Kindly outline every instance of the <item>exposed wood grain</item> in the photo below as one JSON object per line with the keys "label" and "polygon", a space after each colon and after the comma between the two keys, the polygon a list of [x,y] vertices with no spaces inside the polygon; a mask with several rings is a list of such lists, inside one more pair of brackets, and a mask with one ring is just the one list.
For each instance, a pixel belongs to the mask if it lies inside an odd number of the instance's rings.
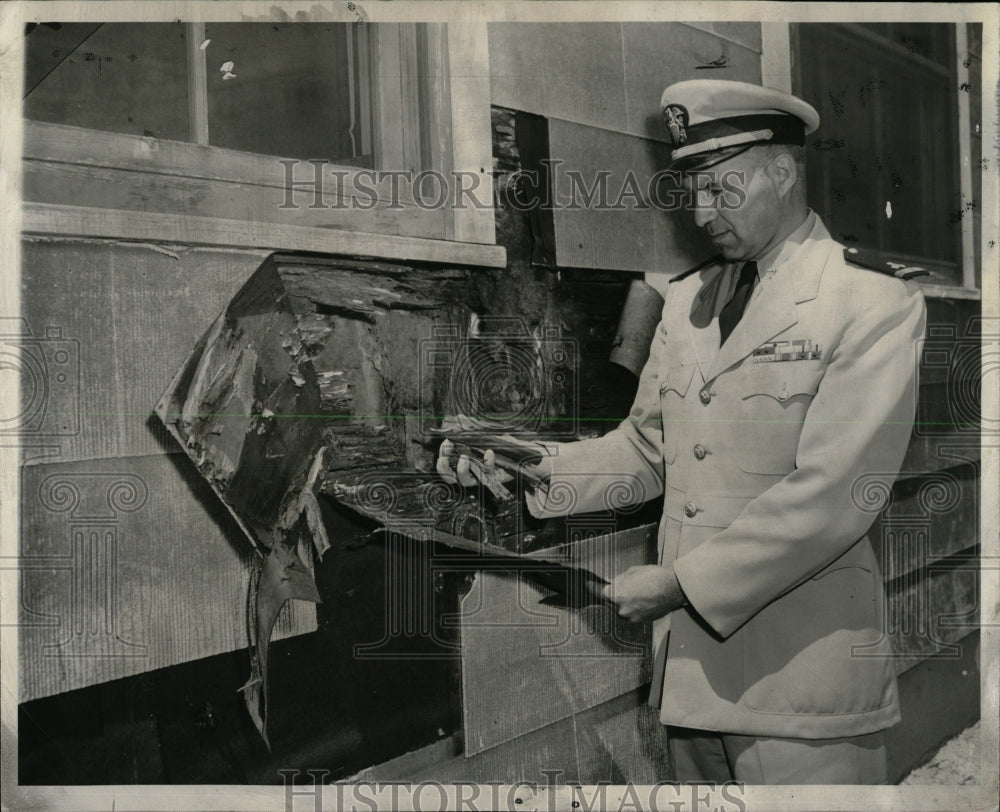
{"label": "exposed wood grain", "polygon": [[373,104],[374,128],[374,145],[376,165],[398,169],[417,168],[406,163],[419,153],[419,133],[418,120],[413,117],[417,112],[412,103],[404,103],[403,41],[416,37],[412,25],[382,25],[372,29],[372,76],[374,80]]}
{"label": "exposed wood grain", "polygon": [[490,88],[489,46],[486,22],[451,22],[447,26],[447,50],[448,70],[438,64],[437,71],[450,77],[451,167],[456,173],[464,173],[463,185],[474,186],[474,198],[456,200],[452,210],[454,239],[462,242],[491,243],[495,241],[495,223],[493,212],[492,155],[490,134],[490,108],[483,100],[491,99]]}
{"label": "exposed wood grain", "polygon": [[73,349],[73,362],[65,370],[53,365],[48,374],[70,373],[63,387],[50,377],[47,407],[50,413],[39,433],[50,434],[54,418],[65,417],[66,429],[50,439],[60,446],[60,459],[65,461],[162,453],[176,447],[151,412],[165,386],[190,352],[194,337],[206,331],[231,296],[261,263],[261,253],[183,249],[162,252],[148,246],[81,240],[26,240],[23,245],[25,279],[32,280],[24,289],[24,316],[32,335],[44,338],[49,330],[51,347]]}
{"label": "exposed wood grain", "polygon": [[444,262],[460,265],[502,267],[506,264],[505,250],[499,246],[449,242],[439,240],[323,229],[312,227],[242,221],[221,218],[97,209],[78,206],[26,203],[23,208],[23,231],[28,234],[44,234],[94,237],[292,251],[310,251],[410,261]]}
{"label": "exposed wood grain", "polygon": [[[447,212],[443,206],[435,209],[394,204],[388,199],[381,201],[348,194],[353,189],[348,181],[338,182],[323,168],[318,184],[313,166],[297,164],[291,177],[299,185],[292,189],[284,184],[285,170],[275,161],[257,182],[249,182],[194,178],[137,170],[30,160],[24,163],[24,199],[35,204],[78,205],[82,203],[94,208],[196,216],[213,218],[223,214],[229,219],[380,233],[418,237],[444,236],[443,227]],[[375,189],[376,184],[366,179],[363,183]]]}
{"label": "exposed wood grain", "polygon": [[206,147],[209,142],[209,123],[206,58],[202,44],[206,42],[204,22],[193,22],[186,25],[187,41],[188,98],[190,130],[190,138],[193,143]]}
{"label": "exposed wood grain", "polygon": [[[148,175],[161,175],[178,179],[194,179],[222,181],[243,186],[271,186],[283,189],[287,171],[281,161],[294,159],[261,155],[235,150],[121,133],[114,133],[46,122],[25,121],[23,158],[29,163],[49,162],[64,166],[128,170]],[[357,190],[356,178],[362,173],[367,179],[372,173],[349,166],[336,167],[343,174],[342,191]],[[304,161],[296,161],[295,179],[313,179],[312,168]],[[370,184],[380,197],[388,197],[389,180],[374,178]],[[415,202],[407,187],[399,184],[399,205],[412,208]],[[324,192],[333,200],[338,190],[332,176],[328,176],[329,183]]]}
{"label": "exposed wood grain", "polygon": [[[245,596],[253,557],[240,532],[182,455],[162,455],[46,464],[25,467],[22,478],[21,604],[19,702],[247,647]],[[296,602],[287,605],[279,620],[277,637],[316,629],[314,605]]]}
{"label": "exposed wood grain", "polygon": [[[451,97],[450,68],[448,61],[448,25],[437,23],[428,23],[418,28],[417,35],[418,60],[427,67],[418,78],[418,91],[424,99],[438,98],[447,99]],[[454,169],[452,141],[451,105],[424,104],[421,111],[421,165],[450,177]],[[455,218],[460,215],[454,210],[445,222],[446,238],[455,239]]]}
{"label": "exposed wood grain", "polygon": [[[394,26],[398,40],[399,62],[400,68],[398,76],[394,78],[393,93],[398,86],[398,95],[386,101],[399,109],[402,141],[402,159],[385,165],[410,171],[416,173],[422,169],[424,127],[422,123],[422,108],[419,90],[419,74],[425,71],[421,65],[416,72],[407,70],[405,66],[420,65],[418,58],[418,25],[403,24]],[[398,85],[394,84],[398,78]]]}

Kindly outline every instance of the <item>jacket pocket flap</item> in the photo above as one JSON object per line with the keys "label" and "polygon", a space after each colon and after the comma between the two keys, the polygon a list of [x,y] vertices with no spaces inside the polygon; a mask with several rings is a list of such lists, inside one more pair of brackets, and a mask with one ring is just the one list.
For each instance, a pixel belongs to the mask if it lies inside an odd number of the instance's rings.
{"label": "jacket pocket flap", "polygon": [[822,368],[815,363],[804,365],[808,362],[770,363],[760,370],[756,370],[749,376],[742,396],[744,400],[759,396],[768,397],[781,403],[797,398],[812,398],[815,394],[822,376]]}
{"label": "jacket pocket flap", "polygon": [[688,364],[670,368],[661,373],[660,378],[660,394],[665,394],[670,391],[674,391],[681,397],[685,396],[692,380],[696,364]]}

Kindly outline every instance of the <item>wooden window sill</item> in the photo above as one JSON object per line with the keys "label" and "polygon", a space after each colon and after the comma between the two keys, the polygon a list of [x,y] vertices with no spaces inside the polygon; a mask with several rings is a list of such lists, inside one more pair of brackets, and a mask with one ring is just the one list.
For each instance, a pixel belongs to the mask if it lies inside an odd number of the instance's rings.
{"label": "wooden window sill", "polygon": [[921,283],[921,289],[925,297],[930,298],[971,300],[980,300],[982,297],[981,292],[978,288],[965,287],[957,285],[952,285],[929,283]]}
{"label": "wooden window sill", "polygon": [[172,244],[206,245],[279,251],[305,251],[371,257],[402,261],[422,261],[499,268],[506,266],[506,250],[500,246],[326,228],[199,216],[128,211],[124,210],[25,202],[22,209],[22,234],[97,238]]}

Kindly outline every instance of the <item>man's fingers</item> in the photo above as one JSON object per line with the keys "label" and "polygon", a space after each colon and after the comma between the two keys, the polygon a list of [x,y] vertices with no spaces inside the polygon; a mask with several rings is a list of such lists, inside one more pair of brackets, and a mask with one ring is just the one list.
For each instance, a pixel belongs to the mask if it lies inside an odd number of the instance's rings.
{"label": "man's fingers", "polygon": [[458,483],[466,487],[474,486],[478,481],[470,469],[470,458],[466,455],[461,455],[458,460],[457,465],[453,468],[450,461],[454,451],[454,444],[449,440],[444,440],[439,449],[439,455],[436,462],[436,470],[443,480],[452,484]]}
{"label": "man's fingers", "polygon": [[471,471],[471,461],[467,455],[461,455],[456,465],[455,472],[457,476],[458,482],[464,486],[469,487],[476,485],[478,481]]}
{"label": "man's fingers", "polygon": [[446,456],[439,456],[436,462],[436,471],[443,480],[451,484],[454,484],[458,482],[457,478]]}

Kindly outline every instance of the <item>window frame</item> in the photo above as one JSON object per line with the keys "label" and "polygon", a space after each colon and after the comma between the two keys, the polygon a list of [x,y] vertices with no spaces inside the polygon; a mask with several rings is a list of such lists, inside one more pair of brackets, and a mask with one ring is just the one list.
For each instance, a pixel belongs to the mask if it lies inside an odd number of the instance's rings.
{"label": "window frame", "polygon": [[[762,75],[765,84],[794,93],[801,85],[798,23],[762,23]],[[957,264],[960,277],[952,284],[930,282],[917,278],[925,295],[938,298],[980,299],[982,294],[977,282],[977,268],[974,226],[970,217],[962,217],[960,229],[960,250]],[[959,92],[957,100],[957,128],[956,137],[960,200],[974,201],[974,188],[971,161],[971,120],[969,94]],[[969,84],[970,68],[967,56],[968,46],[967,31],[963,23],[953,23],[955,48],[953,57],[959,86]],[[932,270],[947,264],[934,262],[921,257],[902,256],[897,252],[876,252],[885,254],[885,259],[911,261]],[[875,36],[859,26],[848,23],[828,23],[845,32],[870,39]],[[916,59],[940,69],[948,70],[938,63],[909,53],[904,48],[880,39],[880,43],[912,59]]]}
{"label": "window frame", "polygon": [[[155,230],[159,242],[188,243],[196,234],[200,242],[235,247],[267,247],[279,250],[357,251],[360,245],[373,256],[462,262],[503,268],[506,252],[495,243],[486,23],[397,23],[369,25],[367,61],[371,77],[372,144],[376,170],[329,163],[318,169],[303,161],[210,146],[207,142],[207,97],[205,81],[204,22],[187,22],[191,141],[173,141],[24,119],[22,166],[24,174],[23,233],[149,240]],[[373,171],[389,175],[402,170],[440,172],[453,183],[455,173],[466,173],[466,183],[476,182],[475,197],[486,205],[428,206],[392,177],[372,178]],[[70,191],[60,192],[62,180],[88,192],[86,205],[79,206]],[[290,169],[280,161],[293,162],[292,177],[301,183],[289,199],[285,181]],[[321,197],[304,185],[322,171]],[[376,198],[357,192],[359,181],[376,190]],[[208,201],[192,212],[184,196]],[[130,196],[143,198],[140,212],[130,206]],[[241,206],[233,213],[223,204],[229,199]],[[155,215],[161,215],[161,229],[154,228]],[[253,214],[267,209],[267,219]],[[285,209],[272,217],[270,208]],[[140,186],[150,194],[135,195]]]}

